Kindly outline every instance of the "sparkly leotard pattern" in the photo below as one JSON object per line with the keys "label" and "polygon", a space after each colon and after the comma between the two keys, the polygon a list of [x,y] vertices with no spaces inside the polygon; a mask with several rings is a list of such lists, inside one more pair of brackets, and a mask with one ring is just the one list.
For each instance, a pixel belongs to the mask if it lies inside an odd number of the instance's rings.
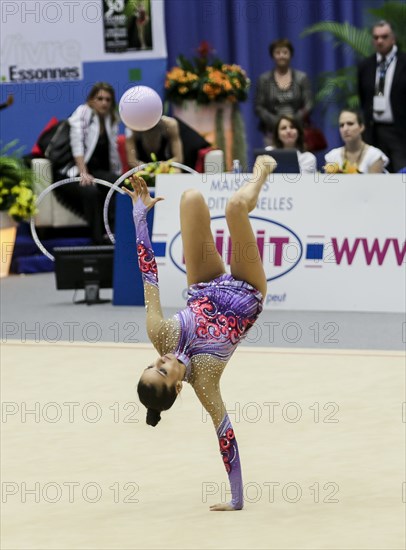
{"label": "sparkly leotard pattern", "polygon": [[[262,294],[248,283],[234,279],[231,275],[224,274],[208,282],[190,285],[187,307],[175,314],[174,318],[163,323],[153,344],[162,353],[172,352],[186,367],[185,381],[191,382],[193,376],[193,369],[203,369],[208,374],[209,370],[221,372],[235,350],[238,344],[256,320],[262,309]],[[230,506],[236,510],[243,509],[243,490],[241,468],[237,443],[231,423],[226,412],[216,430],[223,462],[229,478],[232,495]],[[133,213],[136,230],[138,260],[144,283],[153,286],[158,293],[158,273],[154,255],[149,237],[146,219],[146,208],[139,198],[134,206]]]}
{"label": "sparkly leotard pattern", "polygon": [[175,354],[188,368],[192,357],[201,354],[209,354],[227,363],[240,341],[254,323],[262,310],[262,294],[246,282],[237,280],[228,274],[223,274],[210,282],[194,284],[189,289],[187,307],[176,314],[180,322],[180,337]]}

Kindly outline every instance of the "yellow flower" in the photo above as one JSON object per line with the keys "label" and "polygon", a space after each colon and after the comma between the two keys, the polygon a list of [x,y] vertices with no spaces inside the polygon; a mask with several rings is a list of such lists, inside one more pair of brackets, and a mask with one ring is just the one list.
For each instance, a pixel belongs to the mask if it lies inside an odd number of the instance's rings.
{"label": "yellow flower", "polygon": [[30,199],[31,201],[32,197],[33,193],[32,193],[31,189],[25,188],[20,188],[20,190],[19,195],[17,200],[21,203],[25,203],[26,204]]}
{"label": "yellow flower", "polygon": [[21,214],[21,209],[18,203],[14,203],[9,209],[9,215],[14,216],[20,216]]}
{"label": "yellow flower", "polygon": [[338,163],[329,163],[324,166],[324,168],[325,172],[329,174],[338,173],[341,171],[339,166]]}
{"label": "yellow flower", "polygon": [[357,165],[358,164],[353,164],[350,162],[346,160],[343,164],[342,171],[344,173],[350,174],[354,174],[359,173],[359,171]]}
{"label": "yellow flower", "polygon": [[0,156],[0,172],[2,177],[0,179],[0,199],[1,209],[7,211],[10,216],[14,217],[17,222],[28,218],[37,212],[35,206],[36,198],[32,189],[32,172],[26,167],[21,159],[17,156],[9,155],[11,156]]}

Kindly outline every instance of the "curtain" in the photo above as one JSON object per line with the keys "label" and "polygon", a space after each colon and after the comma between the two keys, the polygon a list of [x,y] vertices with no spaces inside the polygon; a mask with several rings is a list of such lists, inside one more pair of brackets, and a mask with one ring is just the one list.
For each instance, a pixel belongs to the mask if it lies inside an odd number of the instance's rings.
{"label": "curtain", "polygon": [[[175,64],[177,55],[181,53],[188,57],[196,56],[196,50],[201,40],[207,40],[215,50],[217,55],[227,63],[237,63],[245,69],[252,82],[249,98],[241,107],[246,126],[249,155],[254,148],[263,146],[262,134],[258,131],[258,120],[254,112],[254,98],[256,81],[260,74],[270,69],[272,65],[268,52],[268,45],[277,38],[289,38],[295,49],[292,66],[307,73],[313,84],[313,92],[316,91],[318,73],[354,64],[356,60],[349,48],[335,47],[332,40],[318,33],[304,38],[299,38],[303,29],[322,20],[334,20],[342,23],[346,21],[358,27],[363,27],[372,21],[366,12],[367,8],[381,6],[384,0],[165,0],[165,14],[168,52],[168,68]],[[338,146],[340,142],[336,122],[336,113],[333,105],[324,113],[320,106],[315,108],[312,118],[313,122],[325,132],[330,148]]]}

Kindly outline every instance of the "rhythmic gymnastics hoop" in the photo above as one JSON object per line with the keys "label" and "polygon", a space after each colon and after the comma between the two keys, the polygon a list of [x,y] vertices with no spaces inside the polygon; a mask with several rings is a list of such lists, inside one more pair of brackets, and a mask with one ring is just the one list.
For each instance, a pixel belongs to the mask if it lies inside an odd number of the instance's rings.
{"label": "rhythmic gymnastics hoop", "polygon": [[[41,192],[36,202],[36,207],[40,204],[45,197],[49,193],[58,187],[67,184],[81,181],[81,177],[75,177],[69,178],[53,183]],[[45,248],[38,237],[35,226],[35,218],[33,215],[30,220],[30,224],[31,234],[36,244],[43,254],[48,257],[51,261],[55,261],[55,257]],[[112,188],[115,184],[99,179],[95,178],[93,181],[94,183],[106,186]],[[117,189],[122,195],[125,192],[120,189]],[[114,245],[115,240],[112,240]]]}
{"label": "rhythmic gymnastics hoop", "polygon": [[[146,163],[131,169],[117,179],[115,183],[111,187],[105,199],[103,211],[103,219],[106,232],[109,237],[110,241],[115,245],[115,236],[111,231],[108,219],[108,210],[111,197],[114,191],[120,191],[123,195],[125,191],[121,191],[119,187],[126,178],[152,164],[158,164],[155,162],[149,162],[151,163]],[[171,166],[182,169],[190,173],[194,174],[198,174],[198,172],[192,168],[183,164],[176,162],[171,162]],[[166,161],[159,161],[159,165],[162,162],[168,162]]]}

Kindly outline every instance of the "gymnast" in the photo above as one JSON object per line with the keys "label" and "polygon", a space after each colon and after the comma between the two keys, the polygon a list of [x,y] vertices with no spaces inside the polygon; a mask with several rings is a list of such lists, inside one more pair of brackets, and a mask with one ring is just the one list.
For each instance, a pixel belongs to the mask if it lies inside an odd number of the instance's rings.
{"label": "gymnast", "polygon": [[276,167],[275,159],[267,155],[257,157],[252,177],[228,201],[225,212],[232,243],[231,274],[226,274],[223,261],[216,249],[210,226],[209,210],[202,195],[196,190],[187,190],[182,196],[180,206],[180,220],[189,296],[186,307],[169,319],[164,319],[160,303],[157,267],[147,228],[146,214],[162,197],[152,198],[143,179],[134,174],[131,178],[132,190],[123,188],[133,200],[133,214],[136,231],[138,260],[143,279],[146,308],[146,320],[148,336],[160,356],[142,372],[138,385],[138,394],[141,402],[147,409],[147,424],[155,427],[161,418],[161,412],[170,408],[181,390],[183,381],[191,384],[199,400],[211,417],[216,430],[223,462],[229,477],[232,498],[231,502],[210,506],[211,511],[230,511],[243,509],[243,486],[237,441],[221,396],[219,381],[223,370],[240,341],[255,322],[262,310],[263,299],[266,293],[267,283],[256,241],[249,218],[249,212],[255,208],[260,191],[267,177]]}

